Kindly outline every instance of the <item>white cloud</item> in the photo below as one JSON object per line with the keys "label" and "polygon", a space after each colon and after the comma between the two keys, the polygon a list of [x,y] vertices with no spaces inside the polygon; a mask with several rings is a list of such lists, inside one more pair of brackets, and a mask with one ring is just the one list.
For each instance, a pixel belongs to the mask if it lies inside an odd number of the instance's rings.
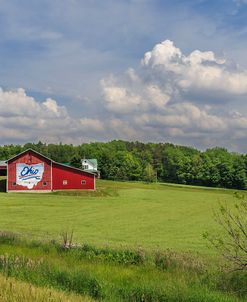
{"label": "white cloud", "polygon": [[84,131],[88,131],[90,133],[92,131],[100,132],[100,133],[104,131],[104,123],[99,120],[90,118],[81,118],[80,120],[80,124],[82,127]]}
{"label": "white cloud", "polygon": [[145,111],[154,110],[163,110],[164,106],[170,101],[170,96],[171,90],[169,85],[159,85],[155,83],[150,82],[146,82],[143,78],[139,76],[132,70],[128,70],[125,74],[125,77],[122,82],[118,79],[112,76],[107,79],[103,79],[101,82],[101,86],[103,91],[103,96],[105,101],[105,105],[108,110],[120,114],[134,114],[141,110]]}
{"label": "white cloud", "polygon": [[[102,96],[104,100],[91,104],[85,103],[83,112],[77,112],[77,117],[73,117],[67,108],[51,98],[47,98],[42,103],[27,94],[23,88],[13,91],[0,90],[0,117],[1,143],[10,142],[21,142],[42,140],[48,142],[57,142],[78,143],[91,140],[107,140],[117,138],[132,140],[169,141],[184,144],[195,144],[199,147],[207,147],[217,144],[232,147],[243,146],[242,141],[247,139],[247,117],[244,112],[234,108],[236,99],[245,101],[247,97],[247,71],[232,67],[225,58],[219,58],[211,51],[202,52],[197,49],[186,55],[169,40],[158,44],[150,51],[145,54],[139,66],[135,69],[130,68],[122,74],[110,76],[101,80]],[[97,107],[99,114],[95,118],[94,111],[89,112],[90,105]],[[226,102],[233,104],[231,110],[226,108]],[[207,91],[211,92],[211,96],[206,94]]]}
{"label": "white cloud", "polygon": [[[129,131],[129,139],[137,139],[144,136],[148,140],[173,140],[179,138],[182,143],[186,138],[190,141],[196,140],[200,147],[207,143],[210,137],[214,143],[230,145],[232,140],[240,136],[239,131],[247,131],[247,116],[229,114],[225,108],[225,102],[232,102],[233,106],[236,99],[242,96],[247,97],[247,71],[232,67],[225,58],[219,58],[211,51],[204,52],[197,50],[193,51],[188,55],[183,54],[179,48],[175,47],[172,41],[168,40],[158,44],[150,51],[145,53],[140,65],[136,70],[130,69],[122,75],[116,77],[112,76],[101,81],[105,106],[110,113],[121,117],[122,121],[126,123],[136,131]],[[208,91],[212,94],[205,101],[205,95]],[[247,133],[242,134],[247,138]],[[217,103],[217,99],[222,100]]]}
{"label": "white cloud", "polygon": [[50,98],[41,103],[26,94],[25,90],[21,88],[15,91],[4,91],[0,88],[0,127],[1,133],[0,142],[11,141],[21,142],[38,140],[58,142],[60,141],[76,143],[78,139],[83,140],[88,140],[90,135],[94,135],[99,132],[101,133],[105,126],[97,119],[92,119],[85,118],[77,119],[70,116],[64,106],[59,106],[56,101]]}
{"label": "white cloud", "polygon": [[247,94],[247,71],[242,71],[237,69],[233,70],[229,69],[226,60],[222,58],[217,58],[215,54],[211,51],[203,52],[196,50],[191,53],[187,56],[182,54],[181,50],[175,47],[172,41],[168,40],[158,44],[150,51],[145,54],[142,64],[150,70],[154,70],[161,75],[161,70],[164,78],[169,73],[175,77],[175,84],[180,88],[186,90],[214,90],[225,94],[229,93],[238,94]]}
{"label": "white cloud", "polygon": [[106,80],[108,81],[103,80],[101,83],[103,90],[104,97],[106,101],[106,105],[107,109],[109,109],[114,112],[126,113],[133,112],[140,105],[142,101],[140,97],[134,93],[129,91],[123,87],[118,86],[115,84],[113,79]]}

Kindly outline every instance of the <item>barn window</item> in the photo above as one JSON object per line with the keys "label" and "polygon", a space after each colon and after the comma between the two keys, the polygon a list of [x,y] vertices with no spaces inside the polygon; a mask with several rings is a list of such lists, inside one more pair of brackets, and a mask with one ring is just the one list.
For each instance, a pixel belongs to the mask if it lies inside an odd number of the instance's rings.
{"label": "barn window", "polygon": [[12,182],[14,183],[11,185],[16,186],[16,182]]}
{"label": "barn window", "polygon": [[67,183],[67,180],[63,180],[63,185],[67,185],[68,181]]}
{"label": "barn window", "polygon": [[86,180],[81,180],[81,184],[84,185],[86,184]]}
{"label": "barn window", "polygon": [[43,182],[43,186],[47,186],[47,182]]}
{"label": "barn window", "polygon": [[88,165],[83,165],[84,170],[85,169],[88,169]]}

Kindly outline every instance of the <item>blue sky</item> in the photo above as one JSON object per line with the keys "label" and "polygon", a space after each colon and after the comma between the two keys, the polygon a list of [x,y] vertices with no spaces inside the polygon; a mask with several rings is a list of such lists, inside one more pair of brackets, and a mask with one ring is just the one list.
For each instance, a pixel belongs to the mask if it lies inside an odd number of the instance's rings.
{"label": "blue sky", "polygon": [[[24,143],[28,141],[65,142],[78,144],[87,141],[119,139],[150,141],[168,141],[173,143],[191,145],[203,149],[217,145],[223,146],[235,151],[246,152],[247,114],[247,1],[243,0],[190,1],[132,0],[121,1],[77,0],[8,1],[0,0],[0,88],[0,129],[2,133],[0,144],[15,143]],[[150,58],[145,60],[146,52]]]}

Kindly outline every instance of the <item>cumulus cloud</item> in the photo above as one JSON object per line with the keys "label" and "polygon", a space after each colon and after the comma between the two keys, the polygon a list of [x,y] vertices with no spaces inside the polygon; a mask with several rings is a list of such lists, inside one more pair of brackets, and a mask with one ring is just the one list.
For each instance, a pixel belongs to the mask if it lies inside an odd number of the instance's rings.
{"label": "cumulus cloud", "polygon": [[234,102],[240,97],[247,98],[247,71],[241,69],[236,65],[210,51],[195,50],[186,56],[171,40],[167,40],[154,46],[152,50],[145,53],[140,65],[136,70],[132,69],[127,70],[123,75],[110,77],[101,81],[105,108],[114,116],[121,116],[121,120],[133,128],[136,132],[130,132],[130,139],[146,136],[146,140],[170,140],[183,143],[187,139],[194,145],[193,139],[197,139],[196,144],[202,147],[208,145],[208,136],[213,143],[231,146],[231,142],[240,137],[240,132],[247,129],[247,116],[242,115],[235,110],[234,114],[225,110],[225,104],[230,102],[234,107]]}
{"label": "cumulus cloud", "polygon": [[42,140],[44,141],[57,142],[61,141],[66,142],[80,143],[76,140],[89,140],[88,133],[94,134],[98,132],[102,132],[103,124],[97,119],[90,118],[92,119],[85,118],[77,119],[70,116],[64,106],[59,106],[55,100],[48,98],[44,102],[39,102],[32,97],[27,95],[24,89],[21,88],[15,91],[5,91],[0,88],[0,124],[1,134],[0,141],[1,143],[10,142],[21,142]]}
{"label": "cumulus cloud", "polygon": [[187,56],[183,54],[179,48],[175,47],[172,41],[167,40],[155,46],[152,51],[145,53],[142,64],[149,69],[156,71],[160,74],[163,72],[163,76],[167,76],[168,73],[175,77],[174,82],[181,90],[191,90],[195,89],[203,91],[204,90],[216,91],[225,94],[229,93],[238,94],[247,94],[247,71],[242,71],[237,69],[230,69],[227,64],[226,60],[222,58],[217,58],[212,51],[202,52],[198,50],[193,51]]}
{"label": "cumulus cloud", "polygon": [[[150,141],[169,141],[182,144],[189,144],[203,148],[218,145],[226,146],[236,150],[243,151],[244,146],[242,142],[247,139],[247,115],[235,106],[236,102],[245,102],[247,95],[247,71],[230,62],[225,58],[218,57],[214,52],[195,50],[188,54],[184,54],[172,41],[167,40],[154,46],[152,50],[145,53],[137,69],[129,68],[124,73],[103,78],[100,83],[102,92],[102,101],[93,101],[99,115],[94,115],[94,111],[87,110],[93,106],[90,102],[85,103],[83,112],[78,112],[76,117],[72,116],[65,106],[61,106],[55,99],[48,98],[41,102],[30,96],[22,89],[11,91],[0,90],[0,115],[1,143],[34,141],[41,140],[48,142],[54,142],[81,143],[81,141],[119,139]],[[226,107],[231,103],[231,108]]]}

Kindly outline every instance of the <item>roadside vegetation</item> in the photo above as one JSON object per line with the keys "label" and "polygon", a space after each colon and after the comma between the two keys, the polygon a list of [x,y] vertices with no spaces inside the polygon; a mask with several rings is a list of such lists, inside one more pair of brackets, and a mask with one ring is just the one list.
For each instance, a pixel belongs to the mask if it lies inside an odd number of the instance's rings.
{"label": "roadside vegetation", "polygon": [[230,302],[245,301],[247,297],[246,287],[247,275],[243,272],[229,272],[224,270],[224,266],[220,266],[217,261],[207,262],[205,258],[195,254],[176,252],[169,250],[158,250],[154,252],[142,250],[126,249],[98,248],[85,244],[71,248],[64,248],[63,242],[43,242],[23,240],[14,234],[8,233],[2,233],[0,237],[0,273],[5,277],[28,283],[35,287],[44,287],[46,292],[48,288],[85,296],[89,296],[96,301],[155,301],[159,302],[166,301],[226,301]]}
{"label": "roadside vegetation", "polygon": [[92,302],[93,299],[86,297],[55,290],[51,288],[37,287],[29,283],[17,280],[13,278],[1,275],[0,276],[0,301],[3,302],[49,302],[67,302],[71,301],[76,302]]}

